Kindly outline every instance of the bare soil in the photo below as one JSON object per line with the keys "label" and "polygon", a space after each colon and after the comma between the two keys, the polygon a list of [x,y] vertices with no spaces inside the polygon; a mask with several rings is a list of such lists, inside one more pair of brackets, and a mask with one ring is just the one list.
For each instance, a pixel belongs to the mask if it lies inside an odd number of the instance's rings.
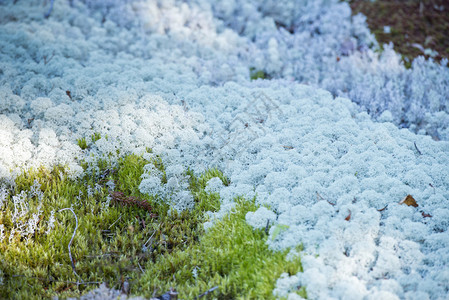
{"label": "bare soil", "polygon": [[[438,52],[438,55],[434,57],[434,60],[439,61],[444,57],[449,58],[449,0],[378,0],[374,1],[366,0],[349,0],[354,15],[360,12],[367,16],[367,22],[370,29],[375,35],[380,45],[391,42],[394,42],[394,49],[403,56],[406,66],[410,66],[410,62],[416,57],[424,54],[415,44],[421,45],[424,49],[429,48]],[[391,30],[389,34],[384,32],[384,26],[390,26]],[[430,58],[427,54],[426,58]]]}

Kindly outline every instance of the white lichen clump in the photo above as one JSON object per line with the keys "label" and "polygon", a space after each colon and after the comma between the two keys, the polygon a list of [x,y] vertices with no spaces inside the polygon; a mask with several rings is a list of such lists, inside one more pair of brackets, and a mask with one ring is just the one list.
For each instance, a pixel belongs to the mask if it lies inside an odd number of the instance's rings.
{"label": "white lichen clump", "polygon": [[[16,234],[24,238],[27,243],[32,239],[29,238],[34,235],[37,230],[39,230],[38,225],[44,214],[42,209],[42,205],[44,194],[41,189],[41,184],[36,180],[35,180],[29,191],[22,191],[18,194],[12,195],[11,199],[13,207],[13,211],[11,218],[12,225],[9,234],[9,243],[12,243]],[[47,225],[46,234],[50,233],[54,227],[55,219],[55,212],[51,210]],[[3,200],[3,205],[7,205],[6,201],[9,196],[9,193],[4,186],[0,191],[0,200]],[[0,240],[5,239],[5,228],[3,224],[1,226]]]}
{"label": "white lichen clump", "polygon": [[248,212],[246,216],[246,219],[247,223],[254,227],[254,228],[261,229],[268,227],[271,223],[272,225],[276,219],[276,214],[273,212],[264,207],[261,207],[254,212]]}
{"label": "white lichen clump", "polygon": [[[145,166],[145,170],[142,176],[142,180],[139,187],[140,192],[151,196],[159,201],[163,201],[171,205],[175,210],[180,211],[193,208],[194,204],[193,196],[189,190],[189,175],[187,175],[184,167],[179,164],[164,163],[166,183],[162,183],[164,172],[156,168],[154,164],[150,163]],[[150,154],[145,154],[144,157],[149,160],[153,160],[155,156]]]}

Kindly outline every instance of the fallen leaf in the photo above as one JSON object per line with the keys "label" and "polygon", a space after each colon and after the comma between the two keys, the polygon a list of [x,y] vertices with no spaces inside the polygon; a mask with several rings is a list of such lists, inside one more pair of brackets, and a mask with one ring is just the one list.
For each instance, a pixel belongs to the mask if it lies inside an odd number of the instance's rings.
{"label": "fallen leaf", "polygon": [[418,207],[418,204],[417,204],[415,199],[410,195],[407,195],[404,199],[399,202],[399,204],[406,204],[408,206]]}
{"label": "fallen leaf", "polygon": [[432,215],[422,212],[422,216],[425,218],[428,217],[432,217]]}
{"label": "fallen leaf", "polygon": [[377,210],[380,212],[381,212],[385,210],[388,206],[387,204],[386,206],[380,209]]}
{"label": "fallen leaf", "polygon": [[73,100],[72,97],[71,92],[72,91],[68,90],[67,89],[66,94],[71,100]]}
{"label": "fallen leaf", "polygon": [[347,221],[349,221],[351,218],[351,210],[349,210],[349,214],[348,215],[345,219]]}

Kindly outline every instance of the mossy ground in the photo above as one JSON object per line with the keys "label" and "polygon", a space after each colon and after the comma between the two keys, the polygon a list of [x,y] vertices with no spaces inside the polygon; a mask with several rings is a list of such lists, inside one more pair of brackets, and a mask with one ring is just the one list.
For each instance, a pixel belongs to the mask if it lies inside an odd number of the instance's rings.
{"label": "mossy ground", "polygon": [[[236,199],[237,205],[235,209],[202,236],[199,243],[192,244],[184,251],[178,251],[172,255],[163,257],[153,264],[147,265],[148,268],[141,280],[142,292],[152,291],[152,285],[158,285],[165,291],[172,287],[176,287],[182,299],[191,299],[214,287],[218,287],[219,292],[214,295],[221,299],[268,299],[273,298],[272,292],[276,280],[282,273],[286,272],[292,275],[301,270],[300,258],[287,262],[285,258],[287,252],[271,252],[265,243],[268,235],[262,230],[254,230],[246,223],[245,218],[246,213],[257,209],[253,201],[249,201],[242,199]],[[191,272],[196,269],[196,276]],[[173,279],[167,282],[167,278]]]}
{"label": "mossy ground", "polygon": [[[83,177],[75,180],[69,178],[62,167],[29,171],[16,178],[14,185],[9,186],[5,204],[1,209],[0,222],[4,227],[4,237],[0,244],[0,299],[38,299],[56,296],[61,298],[79,296],[105,282],[110,288],[122,289],[124,281],[130,284],[130,294],[150,297],[154,294],[160,295],[173,288],[179,292],[179,299],[191,299],[214,287],[219,287],[202,299],[270,299],[277,278],[284,272],[294,274],[301,270],[300,260],[286,261],[286,252],[271,252],[265,243],[267,236],[264,231],[254,231],[245,221],[245,213],[257,208],[252,200],[238,199],[234,211],[205,232],[202,225],[207,219],[206,211],[217,211],[220,207],[219,195],[205,192],[206,182],[213,177],[220,177],[225,185],[229,183],[220,171],[212,169],[197,177],[190,170],[190,190],[194,196],[196,206],[192,210],[180,212],[173,211],[163,200],[144,195],[139,192],[140,177],[146,164],[152,163],[163,171],[161,161],[147,161],[140,156],[128,155],[113,163],[102,160]],[[14,212],[13,196],[26,193],[27,214],[21,218],[25,222],[34,213],[38,215],[37,228],[33,234],[21,235],[17,232],[10,238],[11,229],[16,226],[12,219]],[[70,249],[77,276],[72,269],[68,246],[75,228],[75,217],[69,210],[59,211],[70,206],[77,217],[78,225]],[[29,191],[36,187],[35,180],[39,182],[43,196],[41,201]],[[52,229],[48,225],[52,210],[56,220]],[[109,191],[106,182],[115,182],[114,191]]]}
{"label": "mossy ground", "polygon": [[[354,15],[360,12],[367,16],[367,22],[370,29],[375,35],[380,45],[391,42],[394,42],[394,49],[399,53],[403,55],[404,61],[406,66],[410,67],[412,60],[418,56],[423,55],[429,58],[429,56],[424,54],[421,50],[413,46],[413,44],[420,44],[424,49],[428,48],[439,52],[434,58],[437,62],[444,58],[449,58],[449,40],[448,36],[449,28],[449,1],[445,0],[378,0],[374,1],[366,0],[349,0]],[[384,32],[384,26],[390,26],[391,29],[390,33]]]}
{"label": "mossy ground", "polygon": [[251,67],[250,70],[250,78],[251,80],[264,79],[270,79],[269,75],[264,71],[262,70],[258,70],[253,67]]}

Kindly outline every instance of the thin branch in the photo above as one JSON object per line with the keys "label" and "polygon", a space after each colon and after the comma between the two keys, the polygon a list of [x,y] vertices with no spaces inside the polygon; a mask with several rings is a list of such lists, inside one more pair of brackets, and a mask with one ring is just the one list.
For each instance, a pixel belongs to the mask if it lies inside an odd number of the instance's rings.
{"label": "thin branch", "polygon": [[54,0],[49,0],[51,1],[50,3],[50,7],[48,11],[46,11],[48,12],[44,14],[44,17],[47,18],[49,17],[51,13],[53,8]]}
{"label": "thin branch", "polygon": [[137,263],[139,267],[139,268],[143,274],[145,273],[139,262],[137,262]]}
{"label": "thin branch", "polygon": [[435,188],[430,182],[429,185],[429,186],[433,188],[434,192],[434,195],[436,193]]}
{"label": "thin branch", "polygon": [[156,232],[156,230],[155,230],[148,240],[145,242],[143,246],[146,247],[149,242],[150,244],[150,242],[155,234]]}
{"label": "thin branch", "polygon": [[159,224],[159,225],[156,231],[156,229],[155,229],[153,233],[150,237],[144,244],[142,248],[146,248],[148,243],[148,246],[151,246],[152,242],[152,239],[156,232],[158,230],[160,229],[163,223],[164,222],[160,223]]}
{"label": "thin branch", "polygon": [[419,150],[416,144],[416,142],[414,142],[415,149],[416,149],[420,156],[421,155],[422,155],[421,151]]}
{"label": "thin branch", "polygon": [[116,221],[111,224],[108,228],[109,229],[116,223],[120,220],[122,216],[120,216]]}
{"label": "thin branch", "polygon": [[70,248],[76,233],[76,231],[78,227],[78,219],[75,213],[72,208],[65,208],[58,211],[60,212],[66,210],[70,210],[73,214],[75,217],[76,223],[74,231],[71,239],[68,245],[69,256],[71,263],[72,269],[75,275],[80,279],[83,284],[84,282],[78,274],[76,273],[75,266],[71,253],[71,248]]}
{"label": "thin branch", "polygon": [[337,203],[333,203],[328,200],[323,198],[317,191],[316,193],[317,197],[317,201],[324,200],[330,204],[330,205],[335,206],[336,204]]}
{"label": "thin branch", "polygon": [[267,219],[267,221],[265,229],[265,233],[268,234],[269,229],[270,219]]}
{"label": "thin branch", "polygon": [[195,299],[198,299],[202,297],[207,295],[217,289],[218,289],[218,286],[216,286],[208,290],[202,294],[196,297]]}

